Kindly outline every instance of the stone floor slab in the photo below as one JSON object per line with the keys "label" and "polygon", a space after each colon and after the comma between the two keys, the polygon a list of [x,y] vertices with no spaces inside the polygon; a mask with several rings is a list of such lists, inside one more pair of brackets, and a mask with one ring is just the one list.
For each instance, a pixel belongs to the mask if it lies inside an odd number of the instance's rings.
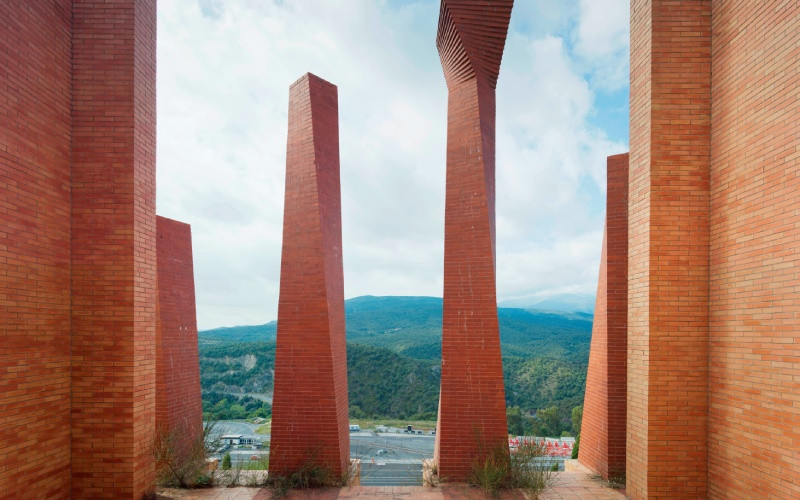
{"label": "stone floor slab", "polygon": [[[491,497],[473,487],[457,484],[449,484],[436,487],[414,486],[356,486],[341,488],[329,488],[299,491],[293,492],[285,498],[292,500],[311,499],[316,500],[355,499],[361,500],[372,499],[413,500],[481,500],[489,498],[507,500],[525,499],[521,491],[508,491],[499,496]],[[626,498],[622,492],[609,488],[606,483],[586,471],[569,471],[559,473],[552,479],[551,486],[540,496],[540,500],[622,500]],[[198,500],[267,500],[271,498],[270,490],[263,488],[236,487],[234,488],[213,488],[198,490],[187,490],[165,489],[159,490],[158,498],[165,499]]]}

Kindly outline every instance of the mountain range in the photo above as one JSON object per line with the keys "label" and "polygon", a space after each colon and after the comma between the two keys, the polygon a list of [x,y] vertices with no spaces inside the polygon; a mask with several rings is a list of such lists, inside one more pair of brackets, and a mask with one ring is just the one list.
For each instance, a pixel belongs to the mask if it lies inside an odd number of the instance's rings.
{"label": "mountain range", "polygon": [[[431,418],[436,412],[441,358],[442,299],[433,297],[385,297],[363,296],[345,301],[345,308],[348,351],[348,376],[351,412],[367,416],[402,418],[408,417]],[[593,316],[585,312],[561,312],[499,307],[498,313],[508,405],[532,411],[555,404],[565,412],[582,403]],[[199,332],[201,380],[204,391],[240,394],[271,394],[276,326],[274,321],[263,325],[220,328]]]}
{"label": "mountain range", "polygon": [[590,294],[562,294],[552,295],[545,298],[532,298],[528,297],[509,299],[497,303],[499,307],[514,308],[519,308],[533,310],[582,313],[593,314],[596,296]]}

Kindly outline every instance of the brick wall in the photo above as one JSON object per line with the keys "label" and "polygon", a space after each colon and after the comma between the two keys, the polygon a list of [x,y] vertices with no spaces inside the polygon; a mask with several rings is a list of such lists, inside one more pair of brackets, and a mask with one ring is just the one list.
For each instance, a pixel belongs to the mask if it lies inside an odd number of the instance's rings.
{"label": "brick wall", "polygon": [[442,0],[437,43],[448,87],[448,113],[442,359],[440,400],[434,456],[440,477],[455,481],[466,479],[473,462],[482,460],[498,446],[507,448],[507,424],[496,300],[495,257],[495,89],[512,5],[512,1],[472,2]]}
{"label": "brick wall", "polygon": [[30,491],[31,486],[42,497],[62,497],[70,488],[69,394],[70,390],[70,301],[69,294],[70,258],[70,56],[70,1],[52,2],[3,2],[0,15],[0,130],[0,320],[3,329],[0,335],[0,498],[9,492]]}
{"label": "brick wall", "polygon": [[156,290],[155,221],[155,0],[123,0],[100,2],[76,0],[73,5],[73,129],[72,184],[72,491],[75,496],[136,497],[152,486],[154,470],[151,451],[155,416],[155,297]]}
{"label": "brick wall", "polygon": [[350,454],[349,437],[341,230],[341,201],[339,177],[338,96],[335,86],[311,74],[306,74],[291,86],[290,91],[284,224],[274,381],[273,415],[271,433],[270,474],[285,474],[295,470],[312,459],[339,475],[347,468]]}
{"label": "brick wall", "polygon": [[630,126],[628,236],[628,338],[626,426],[626,465],[627,493],[632,496],[647,497],[648,457],[647,451],[648,433],[647,419],[649,372],[649,360],[648,351],[650,295],[648,272],[650,264],[650,152],[652,106],[650,101],[652,60],[651,55],[653,45],[651,36],[652,0],[631,1],[630,70]]}
{"label": "brick wall", "polygon": [[[710,139],[711,1],[636,0],[632,2],[631,168],[630,232],[631,244],[629,299],[629,391],[628,416],[630,423],[627,440],[631,453],[627,462],[629,494],[635,498],[687,498],[705,496],[707,472],[706,435],[708,352],[709,145]],[[649,136],[638,131],[649,126]]]}
{"label": "brick wall", "polygon": [[751,498],[754,492],[765,498],[800,497],[798,439],[800,392],[797,341],[797,225],[798,105],[797,97],[800,9],[794,2],[768,4],[717,0],[700,2],[637,1],[632,3],[630,270],[628,448],[628,493],[633,497],[702,497]]}
{"label": "brick wall", "polygon": [[173,436],[179,453],[187,453],[202,435],[202,406],[199,367],[191,230],[189,225],[163,217],[157,217],[158,320],[156,377],[157,381],[156,422],[157,432]]}
{"label": "brick wall", "polygon": [[800,315],[799,267],[800,263],[800,229],[798,214],[800,203],[800,131],[798,90],[800,79],[800,5],[793,1],[767,2],[737,2],[725,0],[713,2],[713,25],[711,163],[711,214],[709,380],[709,496],[731,498],[800,498]]}
{"label": "brick wall", "polygon": [[134,497],[152,489],[153,467],[150,449],[154,422],[155,228],[155,1],[139,0],[97,2],[64,0],[46,3],[24,2],[4,5],[0,19],[0,67],[4,84],[0,94],[0,216],[3,221],[0,231],[0,298],[5,328],[0,357],[0,493],[30,491],[41,496]]}
{"label": "brick wall", "polygon": [[596,304],[595,308],[581,432],[579,458],[581,463],[607,478],[625,474],[626,448],[627,343],[628,243],[628,153],[609,157],[607,161],[607,190],[606,219],[603,242]]}

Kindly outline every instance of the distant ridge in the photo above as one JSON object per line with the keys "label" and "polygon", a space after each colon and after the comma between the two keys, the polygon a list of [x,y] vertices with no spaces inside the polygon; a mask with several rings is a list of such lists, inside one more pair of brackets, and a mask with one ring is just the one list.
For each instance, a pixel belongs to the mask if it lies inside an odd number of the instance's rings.
{"label": "distant ridge", "polygon": [[541,310],[562,312],[581,313],[593,315],[595,303],[595,296],[591,294],[558,294],[543,299],[526,297],[506,300],[499,302],[498,307],[505,307]]}
{"label": "distant ridge", "polygon": [[198,332],[200,339],[211,340],[220,340],[242,342],[249,342],[274,340],[276,336],[277,321],[272,321],[262,325],[242,326],[222,327]]}
{"label": "distant ridge", "polygon": [[[348,375],[351,410],[358,414],[398,417],[415,415],[422,419],[435,418],[440,377],[442,316],[442,299],[437,297],[387,296],[362,296],[345,301],[348,348]],[[592,325],[591,315],[585,313],[531,310],[500,307],[498,311],[506,388],[507,404],[530,411],[556,404],[564,415],[569,415],[572,407],[582,404]],[[270,394],[272,388],[276,325],[274,321],[263,325],[220,328],[200,332],[201,382],[205,392],[245,394],[254,393]]]}
{"label": "distant ridge", "polygon": [[[345,308],[348,342],[385,348],[408,357],[420,359],[438,359],[441,355],[442,299],[438,297],[416,296],[360,296],[345,301]],[[548,355],[560,358],[581,359],[588,356],[592,317],[589,313],[498,307],[502,350],[504,356]],[[201,341],[254,342],[275,340],[277,323],[273,321],[263,325],[226,327],[198,332]]]}

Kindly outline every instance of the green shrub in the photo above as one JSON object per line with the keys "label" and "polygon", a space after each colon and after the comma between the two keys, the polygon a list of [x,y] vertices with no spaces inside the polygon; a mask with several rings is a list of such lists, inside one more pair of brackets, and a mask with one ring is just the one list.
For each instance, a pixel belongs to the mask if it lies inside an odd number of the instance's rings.
{"label": "green shrub", "polygon": [[329,487],[339,487],[347,485],[352,474],[352,470],[348,469],[340,477],[333,473],[329,467],[318,464],[317,459],[317,451],[311,453],[306,461],[296,470],[287,475],[275,474],[271,474],[267,477],[266,484],[272,491],[274,497],[279,498],[288,495],[290,491],[298,489],[305,489]]}
{"label": "green shrub", "polygon": [[577,459],[578,457],[579,452],[580,434],[576,437],[576,438],[574,446],[572,450],[571,457],[571,459]]}
{"label": "green shrub", "polygon": [[473,465],[469,477],[469,482],[491,495],[497,495],[501,490],[520,489],[532,498],[536,498],[546,489],[555,472],[551,466],[542,460],[546,455],[544,446],[537,443],[526,443],[519,446],[514,453],[509,453],[507,445],[503,444],[497,446],[490,451],[483,460],[476,461]]}
{"label": "green shrub", "polygon": [[211,480],[207,473],[206,459],[208,455],[207,438],[214,428],[215,422],[205,421],[203,431],[187,446],[183,445],[180,433],[162,428],[157,429],[154,437],[153,454],[156,463],[157,483],[162,486],[176,486],[182,488],[191,488],[210,486]]}

